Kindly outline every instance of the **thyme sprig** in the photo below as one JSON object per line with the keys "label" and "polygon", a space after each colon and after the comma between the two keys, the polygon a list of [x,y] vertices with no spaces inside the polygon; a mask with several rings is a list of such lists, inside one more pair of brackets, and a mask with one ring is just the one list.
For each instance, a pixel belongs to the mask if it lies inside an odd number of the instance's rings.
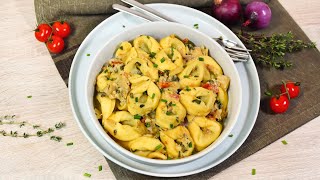
{"label": "thyme sprig", "polygon": [[285,34],[280,33],[276,33],[270,36],[267,36],[263,34],[256,34],[240,31],[237,35],[246,46],[247,48],[252,50],[251,54],[253,58],[256,62],[260,63],[268,67],[273,67],[277,69],[282,69],[293,66],[292,62],[284,59],[284,57],[287,53],[291,53],[300,51],[304,49],[316,48],[315,42],[308,43],[301,40],[297,40],[292,32],[284,33]]}
{"label": "thyme sprig", "polygon": [[[54,127],[48,128],[44,128],[41,126],[37,124],[32,124],[28,122],[24,121],[15,121],[15,115],[7,115],[3,116],[0,116],[0,125],[16,125],[20,127],[20,128],[25,127],[31,127],[36,130],[38,130],[34,133],[28,133],[26,132],[20,133],[17,131],[9,130],[11,131],[1,130],[0,131],[0,135],[4,136],[17,137],[26,138],[34,136],[35,137],[41,137],[45,135],[48,135],[52,133],[56,130],[58,130],[64,127],[65,127],[65,123],[62,122],[56,123]],[[50,139],[56,141],[60,142],[62,139],[62,137],[56,136],[52,135],[54,136],[50,136]]]}

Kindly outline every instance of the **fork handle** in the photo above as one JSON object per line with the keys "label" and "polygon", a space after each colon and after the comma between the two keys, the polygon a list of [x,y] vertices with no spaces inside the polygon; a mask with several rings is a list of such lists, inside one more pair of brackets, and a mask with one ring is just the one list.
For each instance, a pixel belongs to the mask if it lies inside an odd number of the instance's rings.
{"label": "fork handle", "polygon": [[158,21],[158,19],[152,17],[144,14],[140,12],[134,10],[118,4],[114,4],[113,3],[112,8],[119,11],[124,12],[129,14],[143,19],[147,21],[154,22],[154,21]]}
{"label": "fork handle", "polygon": [[157,19],[158,20],[169,22],[176,22],[176,21],[169,17],[161,13],[157,12],[157,11],[134,0],[120,0],[123,2],[137,8],[142,11]]}

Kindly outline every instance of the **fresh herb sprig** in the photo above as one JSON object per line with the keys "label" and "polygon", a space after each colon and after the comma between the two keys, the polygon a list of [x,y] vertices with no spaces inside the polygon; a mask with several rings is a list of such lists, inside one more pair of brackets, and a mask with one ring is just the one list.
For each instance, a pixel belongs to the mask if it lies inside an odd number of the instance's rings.
{"label": "fresh herb sprig", "polygon": [[316,48],[315,42],[310,42],[310,43],[295,39],[294,34],[290,32],[282,34],[283,33],[276,33],[270,36],[267,36],[263,34],[256,34],[240,31],[237,35],[240,39],[245,44],[247,48],[252,50],[251,54],[256,62],[260,63],[268,67],[273,67],[277,69],[282,69],[293,66],[292,62],[284,59],[284,56],[288,53],[296,52],[300,51],[304,49]]}
{"label": "fresh herb sprig", "polygon": [[[34,136],[35,137],[41,137],[45,135],[48,135],[52,133],[56,130],[58,130],[64,127],[65,127],[65,123],[60,122],[55,124],[55,126],[50,128],[44,128],[41,126],[37,124],[32,124],[28,122],[24,121],[16,121],[15,118],[17,116],[13,115],[6,115],[4,116],[0,116],[0,125],[16,125],[20,127],[21,128],[25,126],[26,127],[31,127],[37,131],[33,133],[21,132],[11,130],[9,131],[4,130],[0,130],[0,135],[4,136],[17,137],[26,138]],[[62,137],[52,135],[54,136],[50,136],[50,139],[56,141],[60,142],[62,139]]]}

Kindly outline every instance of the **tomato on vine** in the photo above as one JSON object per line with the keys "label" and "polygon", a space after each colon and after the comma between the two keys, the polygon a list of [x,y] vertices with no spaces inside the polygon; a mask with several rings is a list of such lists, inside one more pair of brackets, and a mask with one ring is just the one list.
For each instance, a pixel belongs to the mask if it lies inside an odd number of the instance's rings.
{"label": "tomato on vine", "polygon": [[288,93],[290,97],[291,98],[295,98],[299,95],[300,91],[300,83],[298,82],[286,82],[288,83],[283,83],[280,88],[281,93],[285,93],[289,92]]}
{"label": "tomato on vine", "polygon": [[57,21],[55,22],[54,22],[52,26],[53,32],[54,35],[59,36],[62,38],[65,38],[69,36],[71,32],[71,29],[69,24],[65,21]]}
{"label": "tomato on vine", "polygon": [[45,42],[48,41],[48,40],[52,33],[52,28],[47,24],[39,24],[35,30],[35,36],[37,40],[41,42]]}
{"label": "tomato on vine", "polygon": [[60,53],[64,48],[64,41],[61,37],[54,35],[46,42],[47,48],[48,48],[50,52],[55,53]]}
{"label": "tomato on vine", "polygon": [[286,112],[289,107],[290,103],[288,97],[285,95],[282,95],[278,96],[273,96],[270,100],[270,107],[273,112],[278,113],[282,113]]}

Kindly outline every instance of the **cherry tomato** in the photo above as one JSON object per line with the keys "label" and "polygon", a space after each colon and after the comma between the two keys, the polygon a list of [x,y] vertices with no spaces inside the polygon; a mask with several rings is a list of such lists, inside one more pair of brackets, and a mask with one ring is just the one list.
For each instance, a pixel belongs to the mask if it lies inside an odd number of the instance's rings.
{"label": "cherry tomato", "polygon": [[270,100],[270,107],[273,112],[278,113],[284,113],[288,108],[290,103],[288,97],[285,95],[281,95],[278,97],[272,97]]}
{"label": "cherry tomato", "polygon": [[60,53],[64,48],[64,41],[61,37],[54,35],[47,41],[47,43],[46,44],[48,49],[49,49],[50,52],[55,53]]}
{"label": "cherry tomato", "polygon": [[[287,90],[290,96],[290,98],[295,98],[299,95],[300,91],[300,83],[288,82],[287,81],[286,86]],[[281,93],[286,93],[286,90],[284,84],[280,87]]]}
{"label": "cherry tomato", "polygon": [[38,25],[36,30],[35,31],[35,36],[38,41],[42,42],[46,42],[49,38],[52,32],[52,28],[47,24],[42,24]]}
{"label": "cherry tomato", "polygon": [[52,26],[53,30],[53,34],[62,37],[60,38],[65,38],[70,35],[71,31],[70,25],[67,22],[63,21],[59,22],[61,21],[56,21],[58,22],[54,22],[54,24]]}

